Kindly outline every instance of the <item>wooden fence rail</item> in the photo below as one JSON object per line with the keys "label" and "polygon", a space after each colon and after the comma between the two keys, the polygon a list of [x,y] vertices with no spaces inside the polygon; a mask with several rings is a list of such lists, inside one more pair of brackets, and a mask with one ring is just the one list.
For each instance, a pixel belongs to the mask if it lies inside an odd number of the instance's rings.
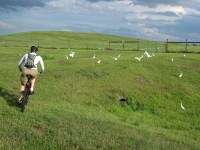
{"label": "wooden fence rail", "polygon": [[176,43],[185,44],[185,52],[189,51],[188,50],[188,44],[200,44],[200,42],[196,42],[192,41],[194,42],[189,42],[188,43],[187,38],[185,42],[183,41],[177,41],[179,42],[175,41],[168,41],[168,38],[166,41],[166,52],[169,52],[168,45],[170,43]]}
{"label": "wooden fence rail", "polygon": [[109,42],[109,49],[111,49],[111,43],[121,43],[124,51],[125,48],[125,44],[128,43],[137,43],[137,48],[139,51],[140,47],[140,46],[139,42],[140,44],[139,39],[136,41],[132,41],[124,40],[110,41]]}

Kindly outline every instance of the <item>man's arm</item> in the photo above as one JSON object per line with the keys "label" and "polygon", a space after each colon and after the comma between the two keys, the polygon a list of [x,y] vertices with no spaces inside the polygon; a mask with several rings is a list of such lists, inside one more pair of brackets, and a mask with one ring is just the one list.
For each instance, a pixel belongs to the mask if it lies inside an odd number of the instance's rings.
{"label": "man's arm", "polygon": [[26,56],[26,53],[20,60],[18,64],[18,67],[20,71],[22,71],[22,67],[21,66],[25,60]]}
{"label": "man's arm", "polygon": [[42,57],[40,57],[41,59],[40,58],[40,63],[41,69],[40,74],[43,73],[45,68],[44,67],[44,63]]}

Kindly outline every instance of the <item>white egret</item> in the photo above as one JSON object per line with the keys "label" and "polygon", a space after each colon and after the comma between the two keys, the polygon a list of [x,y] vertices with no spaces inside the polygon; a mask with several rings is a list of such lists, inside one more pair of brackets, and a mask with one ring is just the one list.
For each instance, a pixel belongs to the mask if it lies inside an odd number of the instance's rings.
{"label": "white egret", "polygon": [[68,55],[71,57],[74,57],[75,53],[75,52],[70,51],[72,52]]}
{"label": "white egret", "polygon": [[116,56],[118,57],[113,57],[114,60],[118,60],[118,59],[121,55]]}
{"label": "white egret", "polygon": [[183,73],[182,73],[179,75],[180,79],[183,75]]}
{"label": "white egret", "polygon": [[94,53],[93,59],[97,58],[96,57]]}
{"label": "white egret", "polygon": [[150,57],[152,57],[146,50],[144,54],[149,58]]}
{"label": "white egret", "polygon": [[184,111],[185,109],[186,108],[182,105],[182,101],[181,103],[181,107]]}
{"label": "white egret", "polygon": [[100,59],[97,63],[99,64],[101,61]]}
{"label": "white egret", "polygon": [[142,57],[143,59],[143,54],[141,57],[135,57],[135,59],[138,59],[136,60],[141,61]]}

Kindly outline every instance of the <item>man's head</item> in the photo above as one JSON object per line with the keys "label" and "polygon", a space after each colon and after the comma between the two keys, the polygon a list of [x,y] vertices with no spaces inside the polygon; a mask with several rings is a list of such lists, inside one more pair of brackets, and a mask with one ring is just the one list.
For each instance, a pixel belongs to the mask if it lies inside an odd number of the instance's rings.
{"label": "man's head", "polygon": [[31,50],[30,48],[31,52],[37,52],[38,51],[38,47],[34,46],[31,46]]}

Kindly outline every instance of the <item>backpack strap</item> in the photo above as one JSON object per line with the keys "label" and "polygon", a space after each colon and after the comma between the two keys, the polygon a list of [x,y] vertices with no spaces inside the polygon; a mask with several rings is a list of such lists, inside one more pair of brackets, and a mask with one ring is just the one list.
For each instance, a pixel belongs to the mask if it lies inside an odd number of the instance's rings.
{"label": "backpack strap", "polygon": [[[33,65],[34,63],[35,58],[38,56],[38,55],[37,54],[33,56]],[[35,66],[36,65],[34,65],[34,66]]]}

